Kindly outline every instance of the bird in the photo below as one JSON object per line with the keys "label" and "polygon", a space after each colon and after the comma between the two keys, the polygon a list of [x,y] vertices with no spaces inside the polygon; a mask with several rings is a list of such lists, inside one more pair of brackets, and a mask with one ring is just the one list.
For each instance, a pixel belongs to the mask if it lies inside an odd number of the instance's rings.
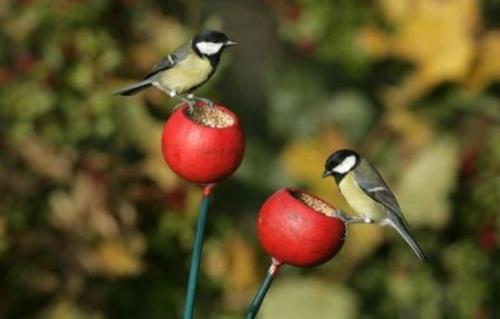
{"label": "bird", "polygon": [[334,152],[329,156],[325,162],[325,167],[322,177],[332,176],[334,179],[341,193],[348,203],[359,216],[350,218],[343,215],[347,220],[347,222],[368,223],[375,223],[381,226],[389,226],[395,229],[410,247],[421,261],[427,261],[427,257],[410,232],[408,224],[404,217],[396,198],[391,191],[376,168],[356,152],[348,149],[342,149]]}
{"label": "bird", "polygon": [[191,41],[160,60],[153,68],[150,72],[146,74],[143,80],[115,92],[115,95],[126,96],[133,95],[149,87],[156,87],[172,98],[177,98],[188,103],[191,107],[196,100],[206,101],[209,105],[213,105],[211,101],[207,99],[194,96],[193,91],[208,81],[217,69],[221,55],[227,47],[237,44],[238,42],[229,39],[227,35],[219,31],[209,30],[203,30],[192,37]]}

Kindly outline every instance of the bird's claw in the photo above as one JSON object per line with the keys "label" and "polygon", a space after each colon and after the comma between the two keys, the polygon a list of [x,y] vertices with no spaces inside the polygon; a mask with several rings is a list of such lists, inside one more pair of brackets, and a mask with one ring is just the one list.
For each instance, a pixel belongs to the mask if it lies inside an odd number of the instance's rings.
{"label": "bird's claw", "polygon": [[373,224],[375,220],[366,217],[354,216],[348,216],[346,213],[339,209],[337,209],[336,212],[336,216],[338,216],[344,223],[349,224],[354,224],[358,223],[365,224]]}
{"label": "bird's claw", "polygon": [[193,99],[197,101],[203,102],[204,103],[209,107],[213,108],[215,107],[213,102],[209,99],[208,98],[200,97],[193,96]]}
{"label": "bird's claw", "polygon": [[193,113],[194,112],[194,108],[196,105],[196,101],[193,99],[187,99],[186,102],[188,105],[188,107],[189,113]]}
{"label": "bird's claw", "polygon": [[[177,98],[178,99],[182,102],[188,104],[189,110],[191,113],[194,111],[194,107],[197,106],[197,102],[199,101],[204,103],[209,107],[213,108],[216,106],[215,105],[211,100],[207,98],[199,97],[195,96],[191,93],[185,96],[177,94],[178,93],[174,90],[167,91],[162,89],[166,94],[173,98]],[[174,107],[172,111],[174,111],[182,105],[182,103]]]}
{"label": "bird's claw", "polygon": [[173,98],[176,98],[181,101],[181,103],[175,106],[172,110],[172,112],[173,112],[183,105],[186,104],[188,105],[189,111],[191,114],[194,110],[194,108],[196,101],[188,96],[176,95],[174,95]]}
{"label": "bird's claw", "polygon": [[180,107],[184,104],[181,103],[176,105],[175,105],[172,110],[172,112],[174,112]]}

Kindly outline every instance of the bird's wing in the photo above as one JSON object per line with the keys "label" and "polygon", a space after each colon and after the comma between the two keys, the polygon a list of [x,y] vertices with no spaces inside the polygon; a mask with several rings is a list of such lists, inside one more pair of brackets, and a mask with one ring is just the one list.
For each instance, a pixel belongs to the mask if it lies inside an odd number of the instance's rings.
{"label": "bird's wing", "polygon": [[410,232],[409,227],[402,213],[399,205],[395,197],[378,172],[368,161],[362,160],[354,172],[356,180],[364,192],[373,199],[384,206],[391,214],[388,214],[389,224],[393,226],[413,250],[420,260],[426,261],[427,257]]}
{"label": "bird's wing", "polygon": [[357,181],[361,189],[370,197],[382,205],[400,219],[403,224],[408,225],[401,211],[401,209],[395,197],[377,170],[367,161],[363,159],[354,172],[356,181]]}
{"label": "bird's wing", "polygon": [[151,78],[151,77],[164,70],[169,69],[173,67],[178,63],[184,59],[189,53],[190,49],[190,45],[186,45],[178,49],[172,53],[161,59],[155,66],[144,78],[145,79]]}

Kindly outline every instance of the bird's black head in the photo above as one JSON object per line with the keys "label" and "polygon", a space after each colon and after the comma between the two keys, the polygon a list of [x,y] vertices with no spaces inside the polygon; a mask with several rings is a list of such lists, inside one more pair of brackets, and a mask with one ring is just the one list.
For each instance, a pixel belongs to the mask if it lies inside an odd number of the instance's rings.
{"label": "bird's black head", "polygon": [[218,31],[208,30],[203,30],[194,36],[192,40],[192,47],[195,52],[200,56],[204,56],[208,58],[216,57],[218,61],[218,59],[225,48],[232,45],[236,44],[237,42],[231,40],[223,33]]}
{"label": "bird's black head", "polygon": [[328,158],[325,163],[325,169],[323,173],[322,177],[333,176],[338,184],[346,174],[351,171],[359,164],[360,160],[360,155],[354,151],[346,149],[342,149],[335,152],[331,154]]}

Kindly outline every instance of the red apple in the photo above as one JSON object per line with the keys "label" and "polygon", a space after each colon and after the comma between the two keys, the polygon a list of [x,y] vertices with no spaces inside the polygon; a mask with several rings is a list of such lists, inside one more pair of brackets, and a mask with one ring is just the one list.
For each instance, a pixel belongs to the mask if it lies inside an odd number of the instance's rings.
{"label": "red apple", "polygon": [[191,111],[186,103],[177,108],[166,122],[163,129],[162,142],[162,150],[165,161],[172,170],[181,177],[194,183],[205,184],[217,183],[231,175],[239,166],[242,160],[245,147],[244,137],[238,117],[231,111],[224,106],[216,105],[213,108],[205,105],[194,106]]}
{"label": "red apple", "polygon": [[262,246],[266,253],[280,262],[302,267],[313,266],[326,262],[338,253],[343,246],[346,228],[344,222],[335,216],[335,208],[315,196],[299,190],[285,188],[277,191],[266,200],[260,210],[257,225],[258,237]]}

